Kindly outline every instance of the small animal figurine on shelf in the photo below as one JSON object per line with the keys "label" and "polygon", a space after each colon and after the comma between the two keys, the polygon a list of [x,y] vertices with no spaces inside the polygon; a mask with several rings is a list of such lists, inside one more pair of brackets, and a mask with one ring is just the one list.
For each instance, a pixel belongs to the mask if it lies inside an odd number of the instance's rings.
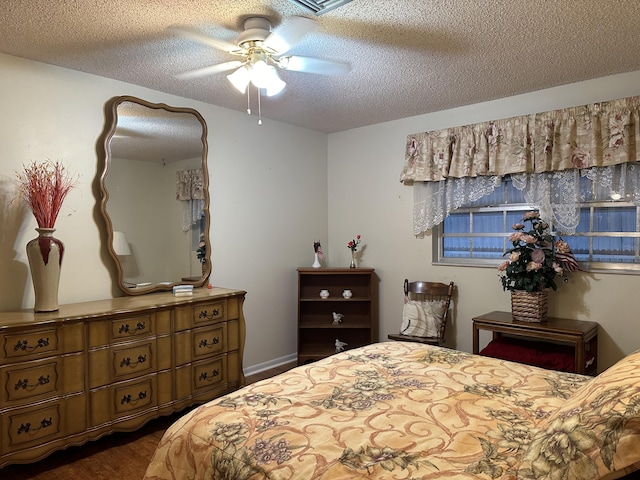
{"label": "small animal figurine on shelf", "polygon": [[344,315],[340,313],[334,312],[332,312],[332,319],[333,317],[332,325],[338,325],[342,323]]}
{"label": "small animal figurine on shelf", "polygon": [[338,339],[336,339],[335,342],[335,352],[338,353],[339,353],[344,351],[344,347],[348,345],[347,343],[343,342]]}

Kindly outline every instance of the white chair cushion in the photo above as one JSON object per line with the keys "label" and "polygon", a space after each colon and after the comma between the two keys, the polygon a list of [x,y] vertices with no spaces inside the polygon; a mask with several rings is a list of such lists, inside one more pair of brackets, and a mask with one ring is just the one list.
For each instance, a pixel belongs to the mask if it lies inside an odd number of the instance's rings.
{"label": "white chair cushion", "polygon": [[404,305],[400,334],[422,337],[438,337],[440,327],[444,319],[446,304],[445,300],[429,301],[407,300]]}

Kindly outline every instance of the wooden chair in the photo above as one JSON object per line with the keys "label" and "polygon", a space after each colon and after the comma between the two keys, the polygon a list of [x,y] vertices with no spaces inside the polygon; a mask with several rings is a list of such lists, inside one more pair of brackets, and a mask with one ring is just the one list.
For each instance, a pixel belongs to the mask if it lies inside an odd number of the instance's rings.
{"label": "wooden chair", "polygon": [[455,285],[453,281],[448,284],[436,282],[418,281],[410,282],[407,278],[404,281],[404,294],[413,300],[430,301],[437,301],[441,300],[445,302],[445,306],[443,318],[439,328],[437,337],[428,337],[414,336],[402,334],[389,334],[388,338],[392,340],[417,342],[426,344],[437,345],[442,345],[444,342],[446,327],[449,315],[449,308]]}

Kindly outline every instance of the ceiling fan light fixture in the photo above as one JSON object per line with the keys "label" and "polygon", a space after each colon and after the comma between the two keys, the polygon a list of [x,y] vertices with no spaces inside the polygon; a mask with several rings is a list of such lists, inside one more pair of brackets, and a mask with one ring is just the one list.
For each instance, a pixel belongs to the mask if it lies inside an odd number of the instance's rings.
{"label": "ceiling fan light fixture", "polygon": [[249,74],[251,82],[255,87],[266,90],[266,96],[272,96],[282,91],[286,84],[285,82],[281,80],[275,68],[263,61],[259,61],[252,64],[249,69]]}
{"label": "ceiling fan light fixture", "polygon": [[278,94],[286,87],[286,83],[282,80],[276,75],[269,84],[266,88],[266,95],[270,97]]}
{"label": "ceiling fan light fixture", "polygon": [[271,78],[271,72],[269,71],[269,67],[265,61],[260,60],[249,65],[249,73],[250,79],[254,86],[261,88],[266,88]]}
{"label": "ceiling fan light fixture", "polygon": [[237,90],[244,94],[251,79],[249,70],[246,66],[242,66],[227,76],[228,79]]}
{"label": "ceiling fan light fixture", "polygon": [[[175,27],[176,32],[191,39],[232,55],[239,56],[241,60],[229,61],[193,70],[176,76],[182,79],[191,79],[215,73],[234,71],[227,75],[228,80],[240,93],[245,95],[247,100],[247,113],[251,114],[251,84],[257,89],[258,123],[262,125],[260,96],[273,96],[278,94],[286,87],[286,83],[279,76],[276,66],[280,69],[327,75],[335,75],[348,73],[352,67],[348,63],[317,58],[284,55],[289,49],[301,42],[305,36],[318,30],[319,26],[318,22],[305,16],[292,16],[272,30],[270,21],[264,17],[249,17],[244,20],[244,30],[240,34],[236,44],[223,40],[212,38],[197,29],[190,27]],[[319,14],[349,2],[350,0],[300,0],[300,4]]]}

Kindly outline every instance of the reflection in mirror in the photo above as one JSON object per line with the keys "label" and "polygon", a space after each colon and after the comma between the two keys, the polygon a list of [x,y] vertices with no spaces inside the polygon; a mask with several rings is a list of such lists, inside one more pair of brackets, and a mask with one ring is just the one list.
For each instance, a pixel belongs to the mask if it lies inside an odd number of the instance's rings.
{"label": "reflection in mirror", "polygon": [[201,115],[195,110],[151,103],[132,97],[126,96],[113,99],[107,111],[107,121],[104,139],[105,154],[104,169],[100,179],[102,195],[101,211],[105,220],[109,242],[108,249],[117,266],[119,287],[127,294],[134,295],[160,290],[169,290],[176,284],[203,285],[210,273],[209,251],[209,200],[208,189],[206,125]]}

